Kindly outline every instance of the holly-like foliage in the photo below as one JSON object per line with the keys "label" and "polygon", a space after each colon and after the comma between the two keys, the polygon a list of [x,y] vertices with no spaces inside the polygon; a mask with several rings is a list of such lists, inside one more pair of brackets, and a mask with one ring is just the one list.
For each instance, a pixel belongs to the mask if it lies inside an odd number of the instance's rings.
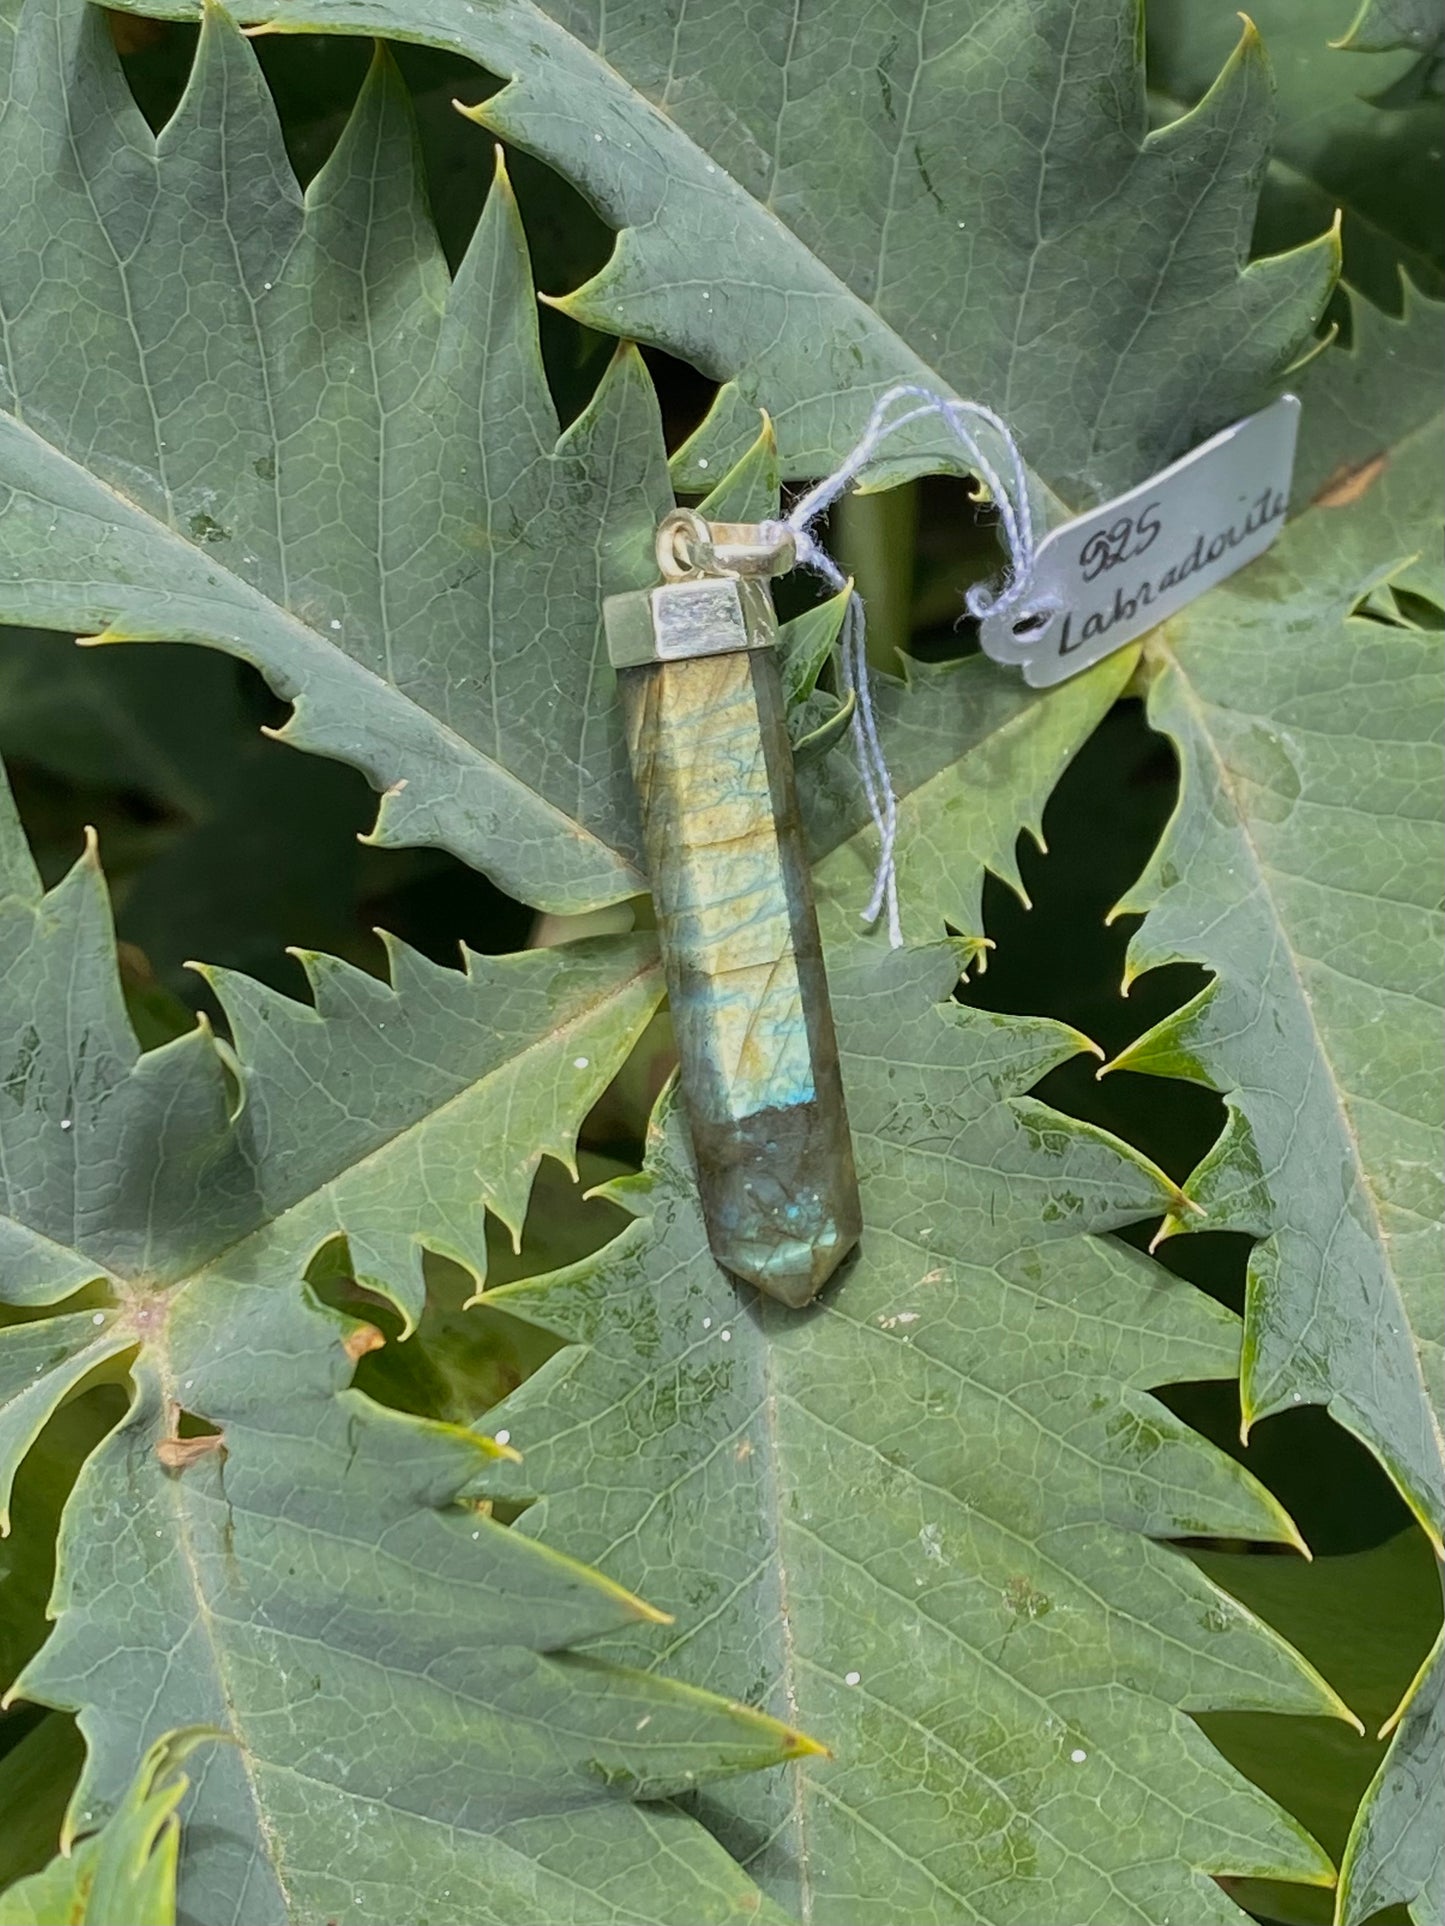
{"label": "holly-like foliage", "polygon": [[[1442,1893],[1438,1129],[1439,235],[1421,210],[1437,172],[1438,23],[1402,0],[1322,23],[1300,0],[1269,0],[1259,24],[1154,0],[1148,57],[1133,0],[826,0],[779,9],[269,0],[173,27],[64,0],[0,3],[0,619],[0,738],[18,795],[0,838],[0,1689],[0,1919],[461,1925],[1212,1926],[1435,1925]],[[996,566],[988,506],[926,476],[957,464],[922,431],[874,469],[832,535],[906,659],[875,646],[874,708],[895,791],[904,949],[859,922],[878,848],[829,657],[843,607],[784,585],[782,658],[864,1202],[861,1252],[807,1314],[759,1305],[709,1257],[670,1059],[602,599],[653,579],[652,529],[680,493],[718,519],[757,519],[846,454],[878,393],[901,379],[980,399],[1008,416],[1047,516],[1126,487],[1290,382],[1304,403],[1293,516],[1274,551],[1131,648],[1039,695],[957,632],[958,591]]]}

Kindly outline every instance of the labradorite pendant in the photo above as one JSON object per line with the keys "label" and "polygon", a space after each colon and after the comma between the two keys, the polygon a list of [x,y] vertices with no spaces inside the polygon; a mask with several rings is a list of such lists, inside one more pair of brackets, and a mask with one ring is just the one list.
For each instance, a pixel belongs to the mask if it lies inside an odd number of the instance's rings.
{"label": "labradorite pendant", "polygon": [[609,650],[618,675],[704,1212],[713,1254],[727,1269],[789,1305],[803,1306],[817,1293],[862,1234],[857,1185],[776,657],[776,622],[764,576],[790,566],[790,550],[747,525],[710,525],[682,510],[658,531],[664,584],[605,604]]}

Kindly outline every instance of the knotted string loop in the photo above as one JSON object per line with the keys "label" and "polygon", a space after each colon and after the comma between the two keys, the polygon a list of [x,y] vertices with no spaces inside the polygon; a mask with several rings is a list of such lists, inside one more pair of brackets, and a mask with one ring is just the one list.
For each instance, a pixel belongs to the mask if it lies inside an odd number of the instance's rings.
{"label": "knotted string loop", "polygon": [[[883,444],[908,426],[931,417],[942,423],[997,506],[1009,564],[997,590],[978,583],[965,593],[966,608],[977,619],[1018,611],[1021,621],[1037,621],[1052,610],[1051,602],[1023,605],[1034,567],[1036,545],[1027,478],[1017,443],[1001,416],[980,403],[940,395],[918,384],[902,383],[889,388],[874,405],[861,438],[837,469],[805,494],[775,528],[790,532],[796,544],[797,565],[814,571],[836,593],[848,588],[846,576],[812,533],[813,526],[877,456]],[[840,677],[845,693],[855,696],[851,730],[860,779],[881,844],[874,887],[861,918],[871,924],[886,910],[890,946],[902,947],[896,872],[897,806],[873,704],[867,655],[865,607],[855,590],[846,606],[838,647]],[[1002,462],[990,460],[970,423],[991,430],[1002,448]],[[900,413],[894,412],[901,401],[912,404]]]}

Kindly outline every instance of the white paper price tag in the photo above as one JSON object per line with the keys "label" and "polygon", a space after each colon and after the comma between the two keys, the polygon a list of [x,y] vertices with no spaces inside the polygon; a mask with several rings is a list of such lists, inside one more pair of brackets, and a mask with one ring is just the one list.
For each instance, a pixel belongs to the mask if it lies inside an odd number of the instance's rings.
{"label": "white paper price tag", "polygon": [[1261,554],[1281,532],[1288,506],[1300,407],[1297,398],[1286,394],[1267,408],[1227,428],[1138,488],[1052,531],[1038,547],[1025,603],[1051,602],[1052,612],[1031,623],[1018,609],[987,617],[980,624],[980,645],[996,661],[1021,667],[1030,686],[1047,687],[1066,679],[1139,636]]}

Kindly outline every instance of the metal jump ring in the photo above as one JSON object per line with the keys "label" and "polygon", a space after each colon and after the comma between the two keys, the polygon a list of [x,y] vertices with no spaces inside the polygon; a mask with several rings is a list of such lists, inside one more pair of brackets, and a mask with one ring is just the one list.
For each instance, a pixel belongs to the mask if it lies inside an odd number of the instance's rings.
{"label": "metal jump ring", "polygon": [[710,528],[706,521],[691,508],[675,508],[664,517],[658,526],[655,543],[655,553],[659,571],[665,581],[678,581],[699,577],[715,570],[716,564]]}

